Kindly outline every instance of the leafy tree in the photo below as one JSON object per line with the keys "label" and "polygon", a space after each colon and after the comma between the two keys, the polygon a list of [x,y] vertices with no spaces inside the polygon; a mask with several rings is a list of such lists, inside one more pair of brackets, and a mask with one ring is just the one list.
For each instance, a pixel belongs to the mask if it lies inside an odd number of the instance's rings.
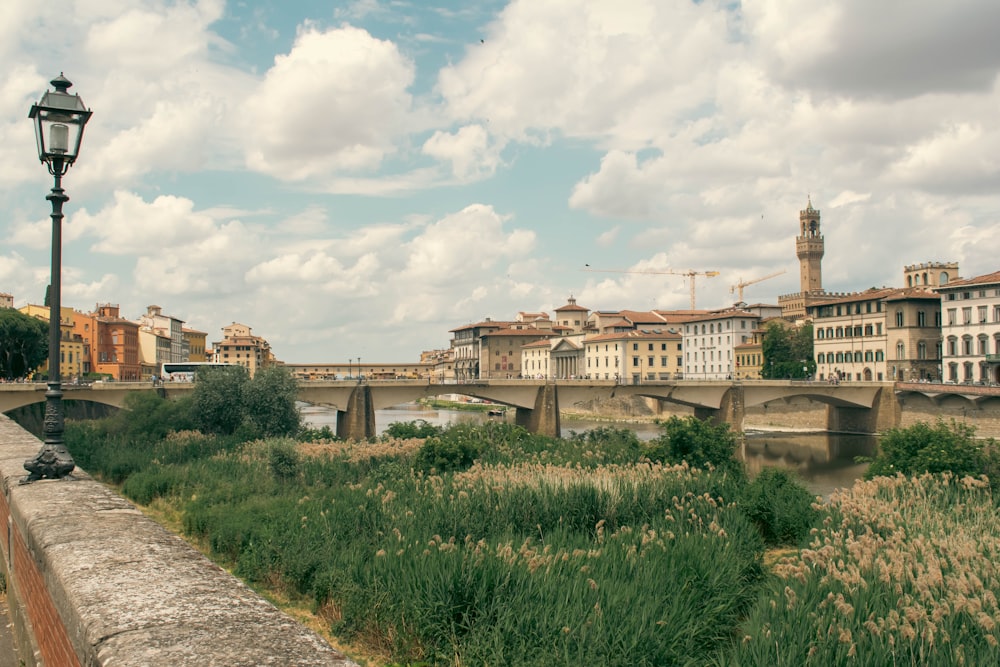
{"label": "leafy tree", "polygon": [[271,365],[258,369],[253,378],[242,386],[242,406],[245,413],[245,419],[252,427],[256,434],[263,437],[280,436],[293,436],[300,430],[302,422],[301,413],[296,404],[298,387],[289,370],[282,366]]}
{"label": "leafy tree", "polygon": [[764,378],[772,379],[789,378],[802,378],[815,372],[816,367],[813,351],[813,327],[809,323],[797,328],[788,327],[773,321],[768,326],[762,341],[763,365],[761,373]]}
{"label": "leafy tree", "polygon": [[199,371],[193,392],[194,418],[202,432],[228,435],[239,432],[251,438],[262,438],[276,436],[295,436],[300,430],[302,423],[301,414],[296,404],[297,385],[287,368],[276,366],[260,367],[251,380],[243,366],[234,366],[227,368],[207,368]]}
{"label": "leafy tree", "polygon": [[249,380],[246,370],[238,365],[231,368],[205,368],[198,372],[192,398],[194,405],[194,418],[200,429],[206,433],[233,435],[244,421],[245,411],[243,403],[243,388]]}
{"label": "leafy tree", "polygon": [[700,420],[692,416],[684,418],[673,416],[667,420],[659,423],[663,434],[646,445],[646,455],[652,460],[666,463],[677,464],[686,461],[690,466],[698,468],[713,467],[739,467],[735,457],[737,441],[728,424],[715,425],[709,420]]}
{"label": "leafy tree", "polygon": [[977,440],[974,427],[953,421],[949,425],[940,419],[933,425],[923,422],[904,428],[889,429],[881,436],[877,454],[874,458],[861,458],[871,463],[865,474],[866,480],[877,476],[892,476],[898,473],[909,475],[949,471],[958,476],[988,474],[995,483],[1000,483],[995,440]]}
{"label": "leafy tree", "polygon": [[10,380],[27,376],[48,357],[48,323],[13,309],[0,309],[0,378]]}

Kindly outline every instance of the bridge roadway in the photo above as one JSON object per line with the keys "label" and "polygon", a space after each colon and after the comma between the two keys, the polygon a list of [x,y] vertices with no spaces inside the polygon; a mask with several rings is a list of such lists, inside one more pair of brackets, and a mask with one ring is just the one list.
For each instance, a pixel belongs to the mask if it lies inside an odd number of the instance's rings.
{"label": "bridge roadway", "polygon": [[[747,408],[804,397],[828,406],[828,425],[831,430],[874,432],[895,425],[899,420],[886,402],[893,398],[893,383],[856,382],[833,385],[828,383],[787,380],[763,381],[648,381],[641,384],[617,384],[611,380],[547,380],[503,379],[470,381],[459,384],[437,383],[425,380],[373,380],[360,385],[355,381],[304,381],[299,383],[299,400],[337,409],[337,433],[339,437],[363,440],[376,436],[374,416],[376,410],[445,394],[462,394],[516,408],[516,422],[534,432],[555,436],[560,433],[559,410],[600,400],[640,396],[692,407],[696,416],[729,423],[739,431]],[[65,385],[63,400],[89,401],[122,407],[126,395],[134,391],[155,390],[167,397],[181,395],[195,388],[191,383],[169,383],[154,387],[150,382],[107,382],[83,386]],[[0,412],[6,412],[28,404],[44,401],[45,384],[0,383]],[[920,388],[928,392],[929,385]]]}

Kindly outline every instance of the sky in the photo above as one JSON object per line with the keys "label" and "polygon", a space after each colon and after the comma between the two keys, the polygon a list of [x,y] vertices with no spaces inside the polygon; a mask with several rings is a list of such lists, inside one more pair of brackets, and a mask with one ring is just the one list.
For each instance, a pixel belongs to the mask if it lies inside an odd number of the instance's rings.
{"label": "sky", "polygon": [[824,288],[832,292],[901,285],[904,264],[958,261],[963,278],[997,271],[1000,242],[1000,4],[994,0],[701,0],[242,0],[4,0],[0,5],[0,272],[0,291],[14,295],[15,306],[42,302],[49,279],[51,176],[38,161],[29,110],[62,71],[92,113],[77,162],[66,176],[62,304],[89,312],[99,303],[116,303],[130,320],[155,305],[216,341],[230,322],[248,324],[284,362],[415,361],[422,350],[448,348],[451,329],[484,319],[511,320],[520,312],[552,311],[572,298],[589,310],[687,309],[690,271],[720,274],[695,277],[699,309],[731,306],[733,284],[785,271],[744,289],[744,301],[776,303],[778,295],[800,291],[795,246],[799,211],[809,203],[822,212]]}

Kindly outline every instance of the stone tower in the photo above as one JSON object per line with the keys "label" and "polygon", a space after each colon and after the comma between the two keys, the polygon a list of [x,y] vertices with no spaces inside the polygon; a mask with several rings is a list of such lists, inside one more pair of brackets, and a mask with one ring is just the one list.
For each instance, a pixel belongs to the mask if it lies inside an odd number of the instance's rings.
{"label": "stone tower", "polygon": [[800,211],[800,233],[796,240],[796,252],[800,262],[800,291],[804,294],[819,293],[823,292],[821,270],[821,263],[824,252],[824,239],[821,232],[820,219],[820,211],[812,207],[810,197],[806,209]]}

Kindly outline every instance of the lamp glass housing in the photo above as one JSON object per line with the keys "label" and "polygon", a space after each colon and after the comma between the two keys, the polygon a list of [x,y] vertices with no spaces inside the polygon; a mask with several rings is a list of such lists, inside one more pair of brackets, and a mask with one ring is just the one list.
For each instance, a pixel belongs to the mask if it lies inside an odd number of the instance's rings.
{"label": "lamp glass housing", "polygon": [[28,116],[34,121],[37,148],[40,161],[48,166],[50,171],[62,173],[75,161],[78,156],[85,126],[92,114],[84,105],[79,95],[66,92],[73,84],[61,75],[50,82],[56,90],[46,91],[41,100],[32,106]]}

